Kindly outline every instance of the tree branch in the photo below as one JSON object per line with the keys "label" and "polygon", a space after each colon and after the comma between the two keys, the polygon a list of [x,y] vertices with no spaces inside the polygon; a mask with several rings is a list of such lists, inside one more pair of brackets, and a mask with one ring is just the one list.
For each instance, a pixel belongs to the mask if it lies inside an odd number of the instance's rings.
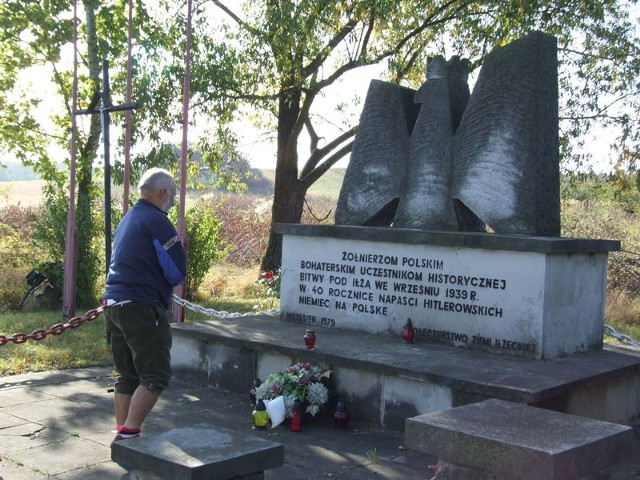
{"label": "tree branch", "polygon": [[341,159],[349,153],[350,153],[354,142],[350,142],[350,143],[334,153],[318,167],[300,179],[303,189],[308,189],[312,185],[334,165]]}
{"label": "tree branch", "polygon": [[215,5],[225,13],[232,19],[241,27],[252,33],[254,35],[262,37],[263,32],[256,29],[242,19],[236,14],[228,7],[218,0],[211,0],[214,5]]}
{"label": "tree branch", "polygon": [[354,126],[349,130],[337,137],[320,149],[315,150],[310,156],[301,172],[300,177],[303,178],[311,173],[316,167],[322,159],[324,157],[330,152],[356,134],[358,126]]}
{"label": "tree branch", "polygon": [[310,152],[312,153],[317,150],[319,141],[319,137],[316,132],[309,117],[305,120],[305,124],[308,133],[310,137]]}
{"label": "tree branch", "polygon": [[316,56],[307,66],[302,69],[303,78],[309,76],[312,72],[317,71],[326,60],[331,53],[340,43],[353,29],[357,25],[357,21],[350,19],[336,34],[332,39],[330,39],[325,48],[320,51],[325,52]]}

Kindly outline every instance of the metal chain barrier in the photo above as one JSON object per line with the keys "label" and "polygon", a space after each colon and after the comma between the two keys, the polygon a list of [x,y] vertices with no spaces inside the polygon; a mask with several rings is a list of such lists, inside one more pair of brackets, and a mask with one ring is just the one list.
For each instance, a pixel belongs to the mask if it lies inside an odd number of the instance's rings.
{"label": "metal chain barrier", "polygon": [[[0,347],[6,345],[7,343],[22,344],[30,340],[40,341],[50,335],[58,336],[68,329],[75,329],[87,322],[97,319],[107,306],[101,306],[88,311],[84,316],[71,318],[68,322],[55,324],[48,329],[38,329],[29,334],[23,333],[16,333],[10,336],[0,334]],[[275,316],[279,315],[279,309],[272,309],[267,311],[240,313],[233,313],[206,308],[183,299],[174,294],[173,301],[177,304],[187,309],[207,315],[219,318],[235,318],[259,315],[266,315]]]}
{"label": "metal chain barrier", "polygon": [[201,313],[205,315],[223,319],[226,318],[233,318],[246,317],[260,315],[278,316],[280,312],[279,309],[273,309],[266,311],[239,313],[232,313],[225,311],[217,311],[213,309],[204,307],[193,303],[181,298],[173,293],[173,302],[189,310]]}
{"label": "metal chain barrier", "polygon": [[50,335],[58,336],[68,329],[75,329],[87,322],[97,319],[104,310],[102,306],[95,309],[89,310],[84,316],[71,318],[68,322],[55,324],[48,329],[38,329],[29,334],[21,333],[17,333],[11,336],[0,335],[0,346],[3,346],[10,342],[17,344],[21,344],[31,340],[40,341]]}
{"label": "metal chain barrier", "polygon": [[605,335],[608,335],[615,338],[620,341],[624,344],[629,345],[635,347],[640,347],[640,343],[628,335],[617,332],[614,328],[609,325],[604,324],[604,331]]}

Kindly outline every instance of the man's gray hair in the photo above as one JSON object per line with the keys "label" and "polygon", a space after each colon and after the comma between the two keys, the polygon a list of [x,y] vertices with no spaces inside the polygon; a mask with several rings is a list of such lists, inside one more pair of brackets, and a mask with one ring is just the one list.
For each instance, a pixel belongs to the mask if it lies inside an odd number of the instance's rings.
{"label": "man's gray hair", "polygon": [[139,182],[138,187],[139,194],[141,195],[145,192],[155,192],[158,190],[165,188],[169,189],[176,186],[176,183],[173,177],[168,170],[161,168],[149,168],[142,176]]}

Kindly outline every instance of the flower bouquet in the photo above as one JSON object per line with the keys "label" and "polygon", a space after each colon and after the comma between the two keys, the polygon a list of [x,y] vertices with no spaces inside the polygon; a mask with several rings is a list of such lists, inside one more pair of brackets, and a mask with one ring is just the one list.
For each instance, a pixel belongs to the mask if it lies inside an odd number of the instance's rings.
{"label": "flower bouquet", "polygon": [[256,388],[256,399],[273,400],[279,396],[283,397],[286,412],[289,417],[296,398],[305,408],[305,412],[315,416],[321,408],[329,399],[329,390],[322,381],[330,377],[331,371],[325,370],[318,366],[308,363],[296,363],[283,371],[269,375],[265,381]]}

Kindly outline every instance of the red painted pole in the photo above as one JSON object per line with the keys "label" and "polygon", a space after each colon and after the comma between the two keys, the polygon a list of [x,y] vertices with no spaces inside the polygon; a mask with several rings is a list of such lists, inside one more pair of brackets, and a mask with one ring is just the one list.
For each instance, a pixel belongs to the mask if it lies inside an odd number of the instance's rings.
{"label": "red painted pole", "polygon": [[[123,181],[124,185],[123,198],[123,215],[127,213],[129,207],[130,173],[131,166],[130,163],[130,158],[132,122],[132,114],[131,110],[125,110],[125,124],[124,155],[125,159],[124,166],[124,177]],[[125,101],[128,105],[132,103],[132,53],[133,31],[133,0],[129,0],[128,17],[128,34],[127,53],[128,51],[127,64],[126,95]]]}
{"label": "red painted pole", "polygon": [[[185,52],[185,71],[183,91],[183,117],[182,143],[180,175],[179,215],[177,225],[177,229],[179,237],[188,253],[188,245],[185,230],[185,220],[186,188],[187,182],[186,175],[187,171],[188,139],[189,103],[190,97],[190,72],[192,8],[192,0],[188,0],[187,5],[188,10],[187,15],[186,45]],[[174,322],[184,322],[184,308],[174,303],[173,306],[173,318]],[[186,294],[186,279],[185,282],[174,289],[174,293],[181,298],[185,298]]]}
{"label": "red painted pole", "polygon": [[77,259],[77,242],[75,196],[76,184],[76,168],[77,126],[75,113],[77,109],[78,84],[77,75],[78,66],[77,37],[77,1],[73,2],[73,17],[74,21],[73,38],[73,49],[74,53],[71,122],[70,168],[69,173],[69,207],[67,217],[67,225],[65,243],[65,254],[63,288],[63,317],[71,317],[75,316],[75,294]]}

